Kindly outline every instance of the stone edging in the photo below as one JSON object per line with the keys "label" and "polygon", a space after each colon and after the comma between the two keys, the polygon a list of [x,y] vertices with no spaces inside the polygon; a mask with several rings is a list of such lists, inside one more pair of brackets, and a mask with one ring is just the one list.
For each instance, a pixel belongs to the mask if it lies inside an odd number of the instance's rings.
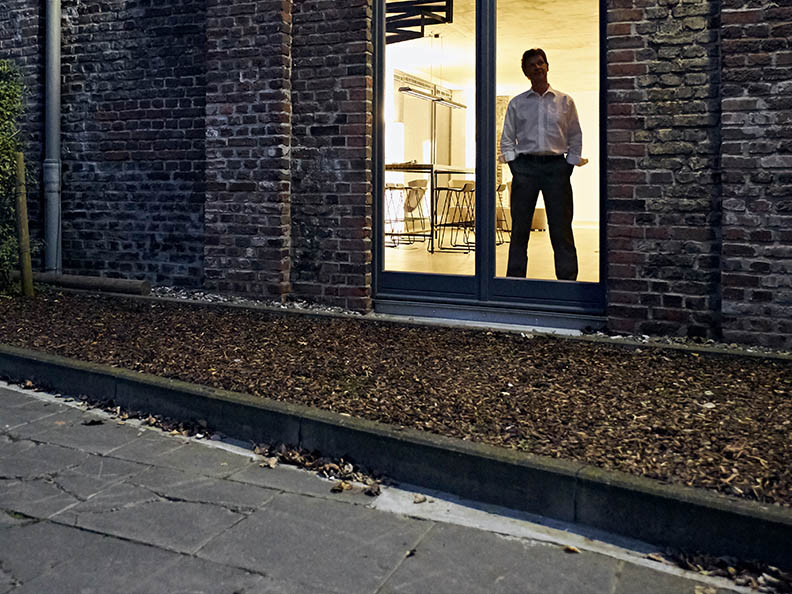
{"label": "stone edging", "polygon": [[394,479],[480,501],[608,531],[662,546],[759,560],[783,567],[792,567],[792,509],[737,500],[703,490],[677,486],[567,460],[559,460],[378,423],[320,410],[121,369],[18,348],[0,344],[0,376],[17,381],[28,380],[64,394],[110,400],[123,407],[184,420],[206,420],[211,428],[232,437],[256,443],[279,441],[332,456],[345,456]]}

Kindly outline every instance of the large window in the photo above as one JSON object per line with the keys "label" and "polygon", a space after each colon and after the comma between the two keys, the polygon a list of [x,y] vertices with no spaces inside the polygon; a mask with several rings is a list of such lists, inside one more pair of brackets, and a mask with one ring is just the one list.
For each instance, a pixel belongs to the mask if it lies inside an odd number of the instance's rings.
{"label": "large window", "polygon": [[[451,22],[434,22],[427,17],[422,34],[389,40],[385,48],[383,118],[385,168],[381,199],[382,271],[467,276],[478,274],[491,279],[505,278],[513,224],[511,208],[512,175],[507,164],[496,164],[493,188],[476,188],[477,130],[477,64],[489,59],[490,71],[494,71],[494,106],[488,105],[484,118],[495,111],[495,133],[499,141],[509,100],[531,88],[531,82],[520,69],[523,51],[537,46],[545,50],[550,65],[547,79],[552,87],[573,97],[583,132],[583,155],[589,163],[574,169],[571,179],[574,199],[573,235],[577,250],[578,282],[596,283],[600,282],[600,130],[600,83],[599,0],[568,0],[562,3],[549,3],[543,0],[492,0],[476,4],[476,0],[454,0]],[[533,216],[527,249],[527,280],[557,280],[544,197],[540,194]],[[476,32],[477,12],[496,15],[496,55],[477,55]],[[481,229],[481,208],[486,208],[494,229]],[[510,295],[531,291],[528,282],[525,289],[509,290]],[[498,156],[497,148],[488,158],[495,164]],[[475,256],[484,249],[489,256],[485,259]]]}

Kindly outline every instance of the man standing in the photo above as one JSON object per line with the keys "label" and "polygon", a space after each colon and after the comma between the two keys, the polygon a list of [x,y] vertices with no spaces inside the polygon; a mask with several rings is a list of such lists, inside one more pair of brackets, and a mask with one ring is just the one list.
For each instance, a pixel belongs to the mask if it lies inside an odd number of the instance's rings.
{"label": "man standing", "polygon": [[573,98],[550,87],[547,78],[549,66],[545,52],[538,48],[526,50],[522,58],[522,70],[531,83],[531,89],[513,98],[507,107],[501,140],[499,162],[508,163],[513,177],[511,191],[512,229],[506,276],[525,278],[527,269],[527,248],[533,216],[539,192],[543,194],[551,242],[553,248],[556,277],[560,280],[576,280],[578,272],[577,255],[572,231],[573,197],[570,177],[575,166],[585,165],[588,161],[582,158],[582,132]]}

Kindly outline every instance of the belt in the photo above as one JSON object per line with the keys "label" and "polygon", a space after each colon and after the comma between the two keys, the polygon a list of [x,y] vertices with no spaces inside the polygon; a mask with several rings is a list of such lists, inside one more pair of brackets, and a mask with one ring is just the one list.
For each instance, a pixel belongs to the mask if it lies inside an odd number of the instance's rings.
{"label": "belt", "polygon": [[543,155],[539,155],[524,153],[518,155],[517,159],[523,159],[531,161],[540,162],[547,162],[565,158],[563,154]]}

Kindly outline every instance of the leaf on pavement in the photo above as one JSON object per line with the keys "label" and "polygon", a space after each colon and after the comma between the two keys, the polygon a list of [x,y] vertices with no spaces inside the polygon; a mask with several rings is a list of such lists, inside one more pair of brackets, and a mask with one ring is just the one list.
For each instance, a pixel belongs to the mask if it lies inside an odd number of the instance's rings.
{"label": "leaf on pavement", "polygon": [[338,493],[352,489],[352,485],[346,481],[340,481],[331,488],[331,492]]}

